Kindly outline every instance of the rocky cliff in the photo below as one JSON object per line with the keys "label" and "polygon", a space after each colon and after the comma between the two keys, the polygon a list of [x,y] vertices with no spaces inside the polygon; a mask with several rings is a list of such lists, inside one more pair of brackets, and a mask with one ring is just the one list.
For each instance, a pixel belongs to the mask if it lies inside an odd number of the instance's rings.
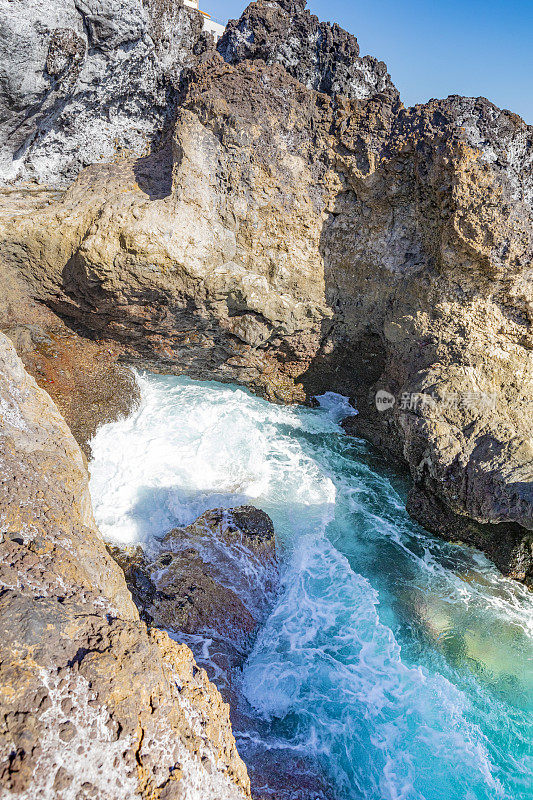
{"label": "rocky cliff", "polygon": [[482,546],[506,573],[528,581],[532,568],[533,493],[531,316],[532,304],[533,131],[519,117],[482,99],[454,97],[405,110],[382,62],[360,57],[356,40],[337,27],[319,23],[298,0],[252,3],[240,20],[230,24],[217,53],[208,50],[181,78],[171,142],[143,158],[90,166],[61,197],[43,203],[37,191],[22,209],[15,191],[3,193],[2,257],[28,283],[32,296],[57,313],[119,343],[129,358],[162,370],[244,383],[274,400],[302,400],[325,387],[351,395],[360,407],[355,430],[407,465],[413,478],[410,511],[433,531]]}
{"label": "rocky cliff", "polygon": [[23,798],[98,798],[111,800],[145,798],[235,800],[249,796],[249,782],[245,767],[237,754],[229,720],[229,710],[203,670],[198,669],[188,648],[172,641],[168,635],[141,623],[121,570],[110,556],[94,524],[83,455],[49,396],[27,375],[8,338],[0,333],[0,522],[1,526],[0,609],[0,796]]}

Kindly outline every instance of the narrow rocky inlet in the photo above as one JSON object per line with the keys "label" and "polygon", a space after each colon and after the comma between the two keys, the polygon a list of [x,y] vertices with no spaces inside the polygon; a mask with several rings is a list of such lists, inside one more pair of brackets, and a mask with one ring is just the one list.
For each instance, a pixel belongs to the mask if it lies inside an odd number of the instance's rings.
{"label": "narrow rocky inlet", "polygon": [[[228,702],[238,750],[248,766],[253,794],[265,798],[343,799],[395,797],[399,792],[432,800],[442,797],[519,797],[528,791],[527,755],[532,729],[533,600],[526,589],[500,576],[494,566],[478,552],[439,541],[410,520],[405,509],[405,482],[361,440],[346,436],[339,423],[352,411],[346,399],[330,392],[320,397],[317,409],[275,406],[235,386],[147,374],[138,376],[142,401],[133,416],[100,428],[92,442],[91,487],[96,519],[121,566],[141,615],[177,640],[186,642]],[[433,764],[439,762],[439,781],[435,783]]]}
{"label": "narrow rocky inlet", "polygon": [[483,98],[452,97],[406,108],[384,62],[361,53],[355,36],[309,13],[305,0],[256,0],[225,26],[204,15],[193,0],[0,1],[0,798],[12,800],[220,800],[252,797],[258,800],[527,800],[532,796],[533,374],[533,127]]}

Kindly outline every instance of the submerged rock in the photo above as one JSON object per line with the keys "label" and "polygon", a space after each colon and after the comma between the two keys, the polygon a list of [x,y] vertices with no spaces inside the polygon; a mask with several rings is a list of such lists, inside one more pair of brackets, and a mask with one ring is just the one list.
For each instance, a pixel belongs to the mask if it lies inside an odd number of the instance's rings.
{"label": "submerged rock", "polygon": [[27,375],[8,338],[0,333],[0,564],[0,707],[0,795],[24,798],[96,797],[108,800],[155,797],[173,798],[196,797],[233,800],[249,796],[249,782],[245,766],[237,754],[226,705],[204,671],[197,668],[190,650],[156,629],[148,630],[139,618],[120,569],[107,552],[93,519],[83,455],[49,396]]}
{"label": "submerged rock", "polygon": [[[274,529],[271,521],[265,513],[253,507],[208,510],[189,526],[172,530],[162,539],[156,556],[152,558],[144,553],[142,548],[124,549],[109,545],[109,551],[124,571],[127,583],[143,619],[170,632],[175,636],[200,634],[223,644],[214,660],[225,672],[241,664],[250,650],[259,627],[266,617],[274,600],[279,578]],[[227,680],[226,676],[218,686],[223,690]]]}

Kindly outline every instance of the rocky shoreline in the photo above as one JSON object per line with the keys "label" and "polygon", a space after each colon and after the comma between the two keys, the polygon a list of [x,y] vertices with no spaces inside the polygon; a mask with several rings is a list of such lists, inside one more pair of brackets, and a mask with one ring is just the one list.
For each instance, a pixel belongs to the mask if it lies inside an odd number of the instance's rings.
{"label": "rocky shoreline", "polygon": [[[173,132],[151,155],[88,166],[63,194],[35,188],[22,204],[19,192],[5,191],[0,224],[4,268],[25,281],[31,298],[98,339],[114,342],[127,360],[159,371],[240,383],[277,402],[302,402],[325,387],[351,396],[359,407],[355,431],[408,467],[414,484],[410,508],[419,521],[437,534],[483,546],[505,573],[525,582],[531,581],[533,506],[531,282],[527,271],[532,254],[532,130],[516,116],[481,99],[454,97],[405,110],[381,62],[359,59],[357,41],[335,26],[320,25],[301,2],[253,3],[218,43],[218,52],[206,45],[194,66],[181,71]],[[377,411],[375,400],[378,391],[391,396],[393,404]],[[288,55],[279,42],[292,41],[295,51]],[[58,170],[54,181],[61,186],[65,176]]]}
{"label": "rocky shoreline", "polygon": [[[1,786],[20,798],[238,798],[250,796],[250,779],[235,746],[228,707],[185,645],[178,645],[155,625],[180,636],[214,629],[227,640],[226,671],[244,659],[278,580],[274,533],[268,517],[251,508],[209,512],[187,528],[169,532],[157,557],[105,547],[92,517],[87,474],[91,438],[99,425],[131,412],[139,397],[129,366],[240,384],[276,403],[304,403],[327,389],[349,396],[359,413],[345,422],[346,433],[364,437],[412,477],[408,511],[432,533],[482,549],[506,576],[533,585],[533,284],[533,127],[482,98],[452,97],[405,109],[383,62],[360,54],[356,38],[308,13],[305,0],[257,0],[230,24],[217,46],[182,0],[52,3],[46,12],[23,0],[23,27],[8,3],[0,7],[0,270],[4,289],[0,304],[1,521],[2,525],[1,658],[3,700]],[[237,539],[263,571],[264,583],[239,591],[239,567],[223,561]]]}
{"label": "rocky shoreline", "polygon": [[0,729],[0,783],[2,796],[26,798],[73,797],[86,798],[177,797],[243,798],[249,796],[249,778],[235,747],[227,706],[203,670],[197,668],[189,649],[172,641],[167,634],[142,624],[121,570],[108,553],[93,518],[83,454],[49,396],[28,376],[7,337],[0,333],[2,430],[1,435],[2,480],[0,484],[1,562],[0,626],[2,631],[0,658],[2,722]]}

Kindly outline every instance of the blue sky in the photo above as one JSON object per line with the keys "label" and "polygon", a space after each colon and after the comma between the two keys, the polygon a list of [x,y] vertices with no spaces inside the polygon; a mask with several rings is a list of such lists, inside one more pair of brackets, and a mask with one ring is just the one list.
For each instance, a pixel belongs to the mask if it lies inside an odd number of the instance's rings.
{"label": "blue sky", "polygon": [[[358,37],[362,55],[370,54],[386,62],[392,78],[401,93],[403,102],[408,105],[454,94],[486,97],[499,106],[520,114],[529,124],[533,124],[533,0],[425,0],[308,0],[308,8],[322,19],[337,22]],[[248,3],[237,0],[201,0],[201,7],[222,20],[238,17]]]}

